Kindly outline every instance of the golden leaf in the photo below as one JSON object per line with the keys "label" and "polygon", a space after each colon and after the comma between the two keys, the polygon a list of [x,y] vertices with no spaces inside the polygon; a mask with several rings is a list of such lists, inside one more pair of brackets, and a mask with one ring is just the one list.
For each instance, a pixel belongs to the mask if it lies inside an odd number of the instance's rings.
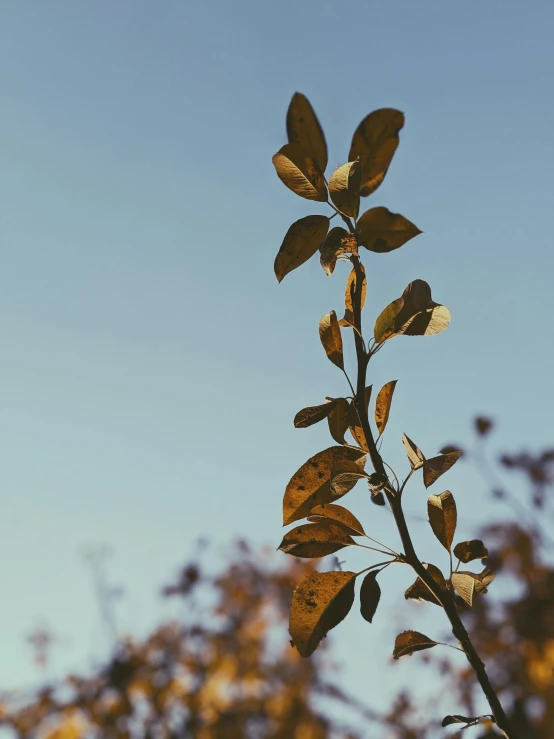
{"label": "golden leaf", "polygon": [[283,520],[286,525],[307,516],[314,506],[329,503],[337,496],[332,493],[330,486],[331,477],[343,472],[362,471],[366,460],[365,452],[349,447],[334,446],[318,453],[301,466],[288,483],[284,496],[283,505]]}
{"label": "golden leaf", "polygon": [[371,624],[379,603],[381,594],[381,590],[376,578],[380,570],[375,570],[368,573],[364,579],[360,591],[360,609],[362,617]]}
{"label": "golden leaf", "polygon": [[341,166],[334,171],[329,181],[329,193],[332,201],[338,210],[343,214],[355,220],[358,216],[360,201],[361,166],[359,161],[351,161]]}
{"label": "golden leaf", "polygon": [[362,470],[357,471],[341,472],[338,474],[333,474],[331,478],[331,482],[330,486],[333,499],[337,499],[341,497],[351,490],[361,478],[368,479],[370,476]]}
{"label": "golden leaf", "polygon": [[448,309],[432,300],[430,286],[424,280],[415,280],[406,287],[402,296],[391,303],[384,309],[377,319],[374,329],[374,338],[377,343],[381,343],[395,336],[404,335],[428,335],[440,333],[447,327],[450,321],[450,313]]}
{"label": "golden leaf", "polygon": [[345,434],[348,429],[349,423],[349,402],[343,398],[335,399],[331,412],[328,416],[328,422],[330,434],[337,443],[341,444],[345,444]]}
{"label": "golden leaf", "polygon": [[351,402],[349,409],[349,430],[358,445],[367,452],[369,450],[362,427],[359,420],[359,415],[353,402]]}
{"label": "golden leaf", "polygon": [[366,197],[376,190],[382,182],[386,174],[399,142],[399,132],[404,124],[404,114],[398,110],[383,108],[372,112],[362,120],[354,133],[349,155],[349,161],[360,160],[362,170],[361,177],[362,185],[360,194]]}
{"label": "golden leaf", "polygon": [[317,406],[309,407],[303,409],[297,413],[294,419],[294,424],[295,428],[306,428],[320,421],[329,416],[335,405],[335,400],[330,400],[330,401]]}
{"label": "golden leaf", "polygon": [[348,509],[336,504],[323,504],[314,507],[310,512],[308,519],[310,521],[318,521],[324,519],[328,519],[338,523],[344,527],[351,535],[364,535],[365,533],[361,523]]}
{"label": "golden leaf", "polygon": [[403,434],[402,441],[410,463],[412,469],[416,470],[423,466],[425,459],[424,455],[418,447],[409,438],[406,434]]}
{"label": "golden leaf", "polygon": [[320,263],[327,275],[331,275],[334,271],[338,255],[351,252],[352,248],[352,241],[353,237],[343,227],[334,227],[329,233],[324,241],[319,248],[320,252]]}
{"label": "golden leaf", "polygon": [[390,381],[383,386],[379,392],[376,400],[375,415],[375,421],[380,435],[382,435],[386,427],[388,420],[393,396],[397,382],[395,379],[394,381]]}
{"label": "golden leaf", "polygon": [[[414,583],[405,591],[405,598],[412,600],[426,601],[434,604],[441,605],[439,601],[430,590],[422,579],[418,577]],[[443,590],[447,590],[446,582],[439,568],[431,564],[423,563],[423,565],[427,570],[437,585]]]}
{"label": "golden leaf", "polygon": [[490,569],[486,569],[481,573],[477,574],[472,572],[462,571],[453,574],[451,579],[454,587],[460,596],[471,606],[472,604],[473,594],[487,593],[487,588],[490,583],[496,576]]}
{"label": "golden leaf", "polygon": [[447,550],[450,551],[457,524],[457,512],[454,497],[450,491],[446,491],[438,495],[431,495],[428,499],[428,514],[431,527],[436,537]]}
{"label": "golden leaf", "polygon": [[275,260],[274,268],[277,279],[280,283],[286,275],[304,263],[315,254],[326,237],[329,225],[329,218],[322,215],[311,215],[298,220],[289,227]]}
{"label": "golden leaf", "polygon": [[318,558],[326,556],[355,543],[351,537],[342,526],[325,520],[315,523],[303,524],[286,533],[278,549],[292,555],[303,558]]}
{"label": "golden leaf", "polygon": [[299,144],[311,157],[317,164],[322,173],[326,170],[327,162],[327,147],[323,130],[309,101],[303,94],[297,92],[293,95],[287,112],[286,125],[288,139],[289,143]]}
{"label": "golden leaf", "polygon": [[319,325],[319,333],[322,344],[330,361],[334,363],[339,368],[344,370],[343,349],[341,333],[335,311],[332,311],[321,318]]}
{"label": "golden leaf", "polygon": [[[357,281],[356,269],[354,267],[351,271],[347,281],[345,293],[345,313],[344,318],[339,321],[339,326],[354,326],[354,298],[356,293]],[[364,266],[360,263],[360,267],[363,274],[360,311],[364,306],[366,297],[367,283],[365,270]]]}
{"label": "golden leaf", "polygon": [[425,462],[423,466],[423,478],[426,489],[437,480],[441,476],[453,466],[462,455],[462,451],[452,451],[427,460]]}
{"label": "golden leaf", "polygon": [[407,630],[396,637],[393,655],[394,659],[398,659],[403,656],[413,654],[414,652],[434,647],[434,646],[438,644],[423,634],[417,631]]}
{"label": "golden leaf", "polygon": [[320,642],[328,632],[344,619],[350,610],[354,600],[354,586],[356,573],[335,571],[309,574],[295,590],[292,601],[289,624],[289,633],[301,656],[308,657],[314,652]]}
{"label": "golden leaf", "polygon": [[358,221],[356,228],[358,243],[371,251],[378,253],[387,253],[400,247],[408,241],[421,233],[415,225],[401,215],[393,213],[384,207],[375,207],[365,212]]}
{"label": "golden leaf", "polygon": [[273,161],[277,174],[283,183],[296,194],[307,199],[323,202],[327,202],[327,190],[323,174],[313,159],[298,143],[284,145],[273,157]]}
{"label": "golden leaf", "polygon": [[454,548],[453,552],[457,559],[464,563],[467,563],[474,560],[488,557],[488,551],[484,544],[481,540],[468,540],[457,544]]}

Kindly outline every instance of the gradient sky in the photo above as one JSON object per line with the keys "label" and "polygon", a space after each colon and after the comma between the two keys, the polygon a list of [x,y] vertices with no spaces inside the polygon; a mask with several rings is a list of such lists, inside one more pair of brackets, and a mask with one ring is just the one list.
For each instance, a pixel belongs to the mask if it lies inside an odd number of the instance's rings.
{"label": "gradient sky", "polygon": [[[329,169],[345,162],[354,126],[372,109],[392,105],[406,112],[406,126],[385,183],[367,203],[403,213],[425,233],[387,256],[368,254],[367,323],[415,277],[425,278],[454,315],[449,330],[438,337],[393,340],[376,358],[370,375],[375,385],[400,380],[383,451],[405,473],[400,437],[404,430],[429,454],[447,442],[466,440],[474,413],[487,412],[499,421],[498,448],[538,447],[552,442],[554,352],[552,338],[553,241],[551,232],[554,160],[554,100],[552,94],[554,6],[550,0],[327,2],[94,0],[0,1],[0,327],[3,387],[0,437],[3,514],[0,520],[2,579],[0,686],[25,686],[37,677],[23,636],[38,624],[49,624],[62,640],[51,669],[79,668],[102,658],[106,646],[81,548],[89,543],[113,546],[109,577],[127,591],[117,610],[119,630],[141,633],[169,611],[158,600],[159,586],[171,578],[202,535],[224,551],[236,536],[277,546],[281,536],[281,497],[287,481],[300,464],[329,443],[324,426],[296,432],[291,423],[297,409],[345,392],[342,374],[325,359],[316,330],[320,316],[332,309],[341,310],[346,267],[327,279],[315,259],[277,285],[272,262],[290,222],[321,208],[293,195],[276,178],[270,157],[285,142],[284,119],[291,94],[298,89],[310,98],[325,129],[330,150]],[[379,620],[370,629],[356,616],[337,630],[338,652],[351,662],[344,679],[362,697],[383,696],[400,674],[384,669],[396,628],[409,625],[398,609],[389,615],[411,576],[392,575]],[[447,479],[460,507],[460,536],[470,539],[482,517],[483,486],[461,464]],[[370,531],[396,541],[383,511],[367,507],[363,489],[350,498]],[[426,494],[416,483],[410,499],[411,512],[424,518]],[[440,561],[440,546],[430,541],[421,554]],[[414,610],[413,628],[429,616]],[[426,533],[425,521],[414,519],[415,532]]]}

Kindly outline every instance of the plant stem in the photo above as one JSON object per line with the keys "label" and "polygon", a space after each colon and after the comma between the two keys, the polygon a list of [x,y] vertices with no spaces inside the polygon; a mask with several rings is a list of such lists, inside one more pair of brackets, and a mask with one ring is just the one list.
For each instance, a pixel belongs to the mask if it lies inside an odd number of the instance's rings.
{"label": "plant stem", "polygon": [[[499,699],[487,675],[484,663],[480,658],[458,613],[456,605],[451,593],[441,588],[433,579],[416,554],[402,507],[402,498],[387,481],[384,491],[394,517],[404,550],[404,559],[414,570],[440,603],[451,625],[453,635],[460,643],[494,714],[497,724],[506,734],[509,739],[518,739],[510,725]],[[364,435],[368,452],[375,471],[388,481],[384,462],[376,446],[370,425],[365,402],[365,391],[367,368],[370,356],[365,350],[362,337],[361,310],[362,289],[364,276],[359,257],[353,254],[351,259],[356,275],[356,286],[353,303],[354,323],[356,330],[354,334],[358,371],[354,403]]]}

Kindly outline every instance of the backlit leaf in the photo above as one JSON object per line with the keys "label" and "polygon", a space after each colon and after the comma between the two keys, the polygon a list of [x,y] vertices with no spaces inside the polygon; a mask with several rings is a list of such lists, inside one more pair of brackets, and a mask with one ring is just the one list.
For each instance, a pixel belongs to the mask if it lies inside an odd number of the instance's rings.
{"label": "backlit leaf", "polygon": [[408,241],[421,233],[416,226],[400,214],[393,213],[384,207],[375,207],[363,213],[358,222],[356,228],[358,243],[371,251],[378,253],[384,253],[392,251],[400,247]]}
{"label": "backlit leaf", "polygon": [[325,171],[327,164],[327,147],[323,130],[309,101],[303,94],[297,92],[293,96],[287,112],[286,125],[288,139],[289,143],[299,144],[312,158],[323,173]]}
{"label": "backlit leaf", "polygon": [[286,533],[278,549],[295,556],[305,558],[317,558],[326,556],[355,543],[351,537],[343,527],[326,520],[315,523],[303,524]]}
{"label": "backlit leaf", "polygon": [[[347,281],[345,293],[345,314],[343,319],[338,323],[342,326],[354,326],[354,300],[357,283],[356,269],[354,267],[351,271]],[[360,311],[364,307],[366,296],[367,283],[365,270],[364,266],[360,262],[360,267],[363,274],[361,297],[361,302]]]}
{"label": "backlit leaf", "polygon": [[325,504],[313,507],[307,520],[312,521],[327,519],[337,522],[341,525],[352,535],[364,535],[365,533],[361,523],[358,520],[348,509],[336,504]]}
{"label": "backlit leaf", "polygon": [[354,133],[349,155],[349,161],[353,161],[359,158],[362,169],[362,180],[361,195],[366,196],[375,191],[383,181],[399,142],[399,132],[404,124],[404,116],[402,112],[393,109],[383,108],[372,112],[362,120]]}
{"label": "backlit leaf", "polygon": [[303,218],[292,224],[286,234],[275,261],[274,267],[276,276],[279,282],[289,273],[304,263],[315,254],[326,237],[329,225],[329,218],[322,215],[312,215]]}
{"label": "backlit leaf", "polygon": [[365,435],[361,426],[358,413],[353,402],[351,402],[349,408],[349,430],[357,444],[366,451],[368,451],[368,446],[366,442]]}
{"label": "backlit leaf", "polygon": [[386,427],[388,420],[393,396],[397,380],[386,383],[379,392],[376,400],[375,415],[375,422],[380,435],[382,435]]}
{"label": "backlit leaf", "polygon": [[376,578],[379,572],[377,569],[368,573],[364,579],[360,591],[360,608],[362,617],[367,621],[371,623],[379,603],[381,594],[381,590]]}
{"label": "backlit leaf", "polygon": [[437,643],[418,631],[407,630],[396,637],[393,655],[394,659],[398,659],[403,656],[410,655],[417,651],[419,651],[434,647]]}
{"label": "backlit leaf", "polygon": [[286,525],[307,516],[314,506],[332,502],[336,496],[332,492],[330,486],[331,477],[344,472],[362,471],[367,457],[364,452],[348,447],[335,446],[327,449],[310,458],[295,474],[288,483],[284,496],[283,505],[283,520]]}
{"label": "backlit leaf", "polygon": [[426,460],[423,467],[423,479],[426,489],[438,479],[438,478],[452,467],[462,455],[462,451],[452,451]]}
{"label": "backlit leaf", "polygon": [[354,588],[356,573],[335,571],[323,573],[313,573],[307,576],[295,590],[292,601],[289,624],[289,633],[301,656],[308,657],[314,652],[320,642],[328,632],[344,619],[352,607],[355,593]]}
{"label": "backlit leaf", "polygon": [[466,724],[475,723],[478,721],[478,718],[462,716],[463,715],[448,715],[441,721],[441,726],[444,727],[455,724],[462,723]]}
{"label": "backlit leaf", "polygon": [[384,309],[377,319],[374,329],[374,338],[377,343],[381,343],[395,336],[404,335],[428,335],[440,333],[447,327],[450,321],[450,313],[448,309],[432,300],[430,286],[424,280],[415,280],[406,287],[402,296],[391,303]]}
{"label": "backlit leaf", "polygon": [[273,157],[273,161],[277,174],[283,183],[296,194],[307,199],[323,202],[327,202],[327,190],[323,174],[311,156],[297,143],[284,145]]}
{"label": "backlit leaf", "polygon": [[339,444],[345,444],[345,434],[348,429],[349,423],[349,402],[343,398],[339,398],[334,401],[333,407],[328,417],[329,430],[334,440]]}
{"label": "backlit leaf", "polygon": [[357,219],[359,210],[360,200],[361,172],[361,165],[359,161],[351,161],[341,166],[334,171],[329,181],[329,193],[332,201],[338,210],[343,214],[353,219]]}
{"label": "backlit leaf", "polygon": [[[433,594],[421,578],[418,577],[414,583],[405,591],[405,598],[412,600],[426,601],[434,604],[441,605],[439,600]],[[425,563],[423,564],[437,585],[442,589],[446,591],[447,587],[446,582],[439,568],[431,564]]]}
{"label": "backlit leaf", "polygon": [[484,544],[481,540],[468,540],[457,544],[454,548],[453,552],[457,559],[464,563],[467,563],[471,561],[488,557],[488,551]]}
{"label": "backlit leaf", "polygon": [[342,254],[351,253],[352,249],[356,247],[355,237],[351,234],[341,227],[333,227],[325,239],[325,241],[319,246],[320,256],[320,263],[327,275],[331,275],[335,269],[337,258]]}
{"label": "backlit leaf", "polygon": [[453,574],[451,579],[454,587],[460,596],[471,606],[474,594],[486,593],[488,585],[497,576],[489,569],[485,569],[481,574],[465,571],[461,571]]}
{"label": "backlit leaf", "polygon": [[428,501],[428,514],[431,527],[436,537],[447,550],[450,551],[456,527],[457,519],[457,512],[454,497],[450,491],[446,491],[438,495],[430,495]]}
{"label": "backlit leaf", "polygon": [[329,416],[336,403],[334,400],[333,400],[317,406],[309,407],[303,409],[297,413],[294,419],[294,424],[295,428],[306,428],[320,421]]}
{"label": "backlit leaf", "polygon": [[340,369],[344,369],[343,348],[341,333],[335,311],[331,312],[323,316],[319,324],[319,333],[321,342],[329,359]]}
{"label": "backlit leaf", "polygon": [[409,460],[411,466],[413,470],[416,470],[423,466],[425,459],[424,455],[421,451],[407,435],[403,433],[402,440],[403,444]]}
{"label": "backlit leaf", "polygon": [[347,472],[342,472],[336,475],[333,475],[331,481],[331,492],[333,496],[333,499],[337,499],[341,497],[351,490],[361,478],[369,479],[369,475],[362,470],[359,471]]}

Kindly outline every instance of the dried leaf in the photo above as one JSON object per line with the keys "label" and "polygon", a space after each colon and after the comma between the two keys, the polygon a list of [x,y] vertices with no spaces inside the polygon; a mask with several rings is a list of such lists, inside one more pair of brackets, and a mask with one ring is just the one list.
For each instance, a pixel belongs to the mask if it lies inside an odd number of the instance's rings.
{"label": "dried leaf", "polygon": [[359,421],[359,415],[353,402],[351,402],[349,408],[349,430],[358,445],[367,452],[368,450],[368,446],[366,442],[365,435]]}
{"label": "dried leaf", "polygon": [[315,523],[303,524],[286,533],[278,549],[292,555],[303,558],[318,558],[326,556],[355,543],[351,537],[343,527],[326,520]]}
{"label": "dried leaf", "polygon": [[400,657],[413,654],[414,652],[434,647],[437,643],[418,631],[407,630],[396,637],[395,646],[393,653],[394,659],[399,659]]}
{"label": "dried leaf", "polygon": [[357,238],[358,243],[374,253],[385,253],[395,250],[422,232],[402,215],[390,212],[386,207],[375,207],[362,214],[356,226]]}
{"label": "dried leaf", "polygon": [[488,557],[488,551],[484,544],[481,540],[470,540],[458,543],[454,548],[453,552],[457,559],[464,563],[467,563],[471,561]]}
{"label": "dried leaf", "polygon": [[324,242],[319,246],[320,254],[320,264],[328,276],[332,274],[335,268],[337,259],[340,254],[351,253],[353,246],[355,247],[355,238],[342,227],[334,227],[328,234]]}
{"label": "dried leaf", "polygon": [[460,596],[471,606],[474,594],[486,593],[488,586],[496,576],[490,569],[486,568],[483,572],[478,574],[466,571],[462,571],[453,574],[451,579],[454,587]]}
{"label": "dried leaf", "polygon": [[[440,602],[429,589],[422,579],[418,577],[414,583],[405,591],[405,599],[425,601],[441,606]],[[441,589],[446,590],[447,588],[446,582],[439,568],[431,564],[424,563],[424,566],[427,570],[435,582]]]}
{"label": "dried leaf", "polygon": [[439,495],[430,495],[428,501],[428,514],[431,527],[436,537],[449,552],[450,550],[456,527],[457,519],[457,512],[454,497],[450,491],[446,491]]}
{"label": "dried leaf", "polygon": [[406,434],[403,434],[402,439],[403,444],[405,449],[412,469],[416,470],[423,466],[424,461],[425,463],[425,458],[423,454],[419,448],[409,438]]}
{"label": "dried leaf", "polygon": [[348,472],[342,472],[336,475],[333,475],[331,481],[331,492],[334,500],[343,496],[353,488],[361,478],[368,479],[369,475],[362,470],[358,471]]}
{"label": "dried leaf", "polygon": [[371,624],[379,603],[381,595],[381,590],[376,578],[379,573],[379,569],[368,573],[364,579],[360,591],[360,608],[362,617]]}
{"label": "dried leaf", "polygon": [[[355,325],[354,320],[354,299],[356,290],[357,280],[356,270],[354,267],[350,273],[346,286],[345,295],[345,314],[343,319],[338,323],[342,326],[347,327],[347,326],[352,327]],[[367,283],[365,270],[364,266],[360,263],[360,267],[363,274],[363,278],[361,296],[361,302],[360,311],[364,307],[366,296]]]}
{"label": "dried leaf", "polygon": [[297,143],[308,153],[318,166],[322,173],[326,170],[327,162],[327,147],[323,130],[309,101],[303,94],[297,92],[293,96],[287,112],[286,125],[288,139],[289,143]]}
{"label": "dried leaf", "polygon": [[330,401],[317,406],[309,407],[303,409],[297,413],[294,419],[294,424],[295,428],[305,428],[317,423],[327,417],[328,417],[337,402],[331,399]]}
{"label": "dried leaf", "polygon": [[328,422],[330,434],[337,443],[341,444],[345,444],[346,442],[344,437],[349,425],[349,402],[343,398],[339,398],[334,401],[333,407],[328,417]]}
{"label": "dried leaf", "polygon": [[304,263],[315,254],[326,237],[330,222],[328,217],[321,215],[312,215],[303,218],[292,224],[286,234],[275,261],[274,268],[277,279],[280,283],[286,275]]}
{"label": "dried leaf", "polygon": [[362,182],[361,195],[366,196],[375,191],[383,181],[399,142],[399,132],[404,124],[404,114],[397,110],[384,108],[372,112],[362,120],[354,133],[349,155],[349,161],[353,161],[359,158],[362,169]]}
{"label": "dried leaf", "polygon": [[350,218],[357,219],[359,211],[360,199],[361,173],[361,165],[359,161],[351,161],[337,168],[332,175],[329,181],[329,193],[332,201],[336,207],[341,213]]}
{"label": "dried leaf", "polygon": [[430,286],[424,280],[415,280],[408,285],[404,291],[402,296],[391,303],[384,309],[377,319],[374,329],[375,342],[380,343],[399,335],[428,335],[440,333],[447,327],[450,321],[450,313],[448,309],[432,300]]}
{"label": "dried leaf", "polygon": [[314,652],[320,642],[330,630],[343,620],[351,609],[354,599],[354,588],[356,573],[335,571],[323,573],[313,573],[307,576],[294,592],[291,608],[289,624],[289,633],[301,656],[308,657]]}
{"label": "dried leaf", "polygon": [[286,525],[307,516],[314,506],[331,502],[336,496],[331,492],[330,483],[331,477],[344,472],[362,471],[366,460],[365,452],[348,447],[334,446],[327,449],[310,458],[295,474],[288,483],[284,496],[283,505],[283,520]]}
{"label": "dried leaf", "polygon": [[332,504],[325,504],[313,507],[307,520],[314,521],[324,519],[328,519],[338,523],[342,526],[352,535],[364,535],[365,533],[361,523],[358,520],[350,511],[340,505]]}
{"label": "dried leaf", "polygon": [[327,202],[327,190],[323,174],[311,156],[297,142],[284,145],[273,157],[273,161],[277,174],[283,183],[296,194],[304,198],[321,202]]}
{"label": "dried leaf", "polygon": [[390,381],[383,386],[379,392],[376,400],[375,417],[375,421],[380,435],[382,435],[386,427],[389,417],[392,399],[397,382],[395,379],[394,381]]}
{"label": "dried leaf", "polygon": [[438,478],[452,467],[462,455],[462,451],[452,451],[426,460],[423,467],[423,480],[426,488],[433,484]]}
{"label": "dried leaf", "polygon": [[444,727],[454,724],[461,723],[467,724],[476,723],[479,719],[475,717],[467,717],[460,715],[447,715],[442,721],[441,726]]}
{"label": "dried leaf", "polygon": [[344,369],[343,349],[341,333],[335,311],[329,313],[324,315],[320,321],[319,326],[319,333],[322,344],[330,361],[334,363],[339,369]]}

